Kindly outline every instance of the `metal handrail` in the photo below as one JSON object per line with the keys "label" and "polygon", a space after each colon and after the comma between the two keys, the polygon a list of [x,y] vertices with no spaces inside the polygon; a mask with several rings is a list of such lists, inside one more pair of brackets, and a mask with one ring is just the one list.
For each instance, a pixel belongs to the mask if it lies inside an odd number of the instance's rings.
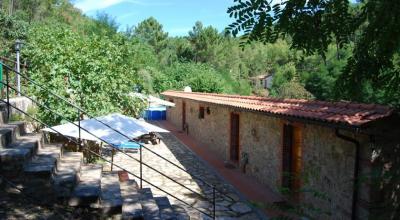
{"label": "metal handrail", "polygon": [[[190,175],[194,178],[200,181],[208,186],[212,188],[216,188],[217,187],[214,185],[209,183],[196,175],[190,173],[180,166],[171,161],[159,154],[155,152],[149,148],[134,140],[130,137],[100,120],[99,120],[88,113],[80,107],[70,101],[51,91],[42,85],[33,80],[28,77],[3,64],[5,67],[19,75],[41,89],[47,91],[52,95],[61,100],[65,102],[78,110],[78,116],[82,113],[86,115],[91,119],[93,119],[126,138],[131,141],[139,145],[140,146],[140,150],[143,148],[166,161],[181,170]],[[217,189],[216,190],[216,192],[225,197],[231,199],[229,200],[234,201],[236,200]]]}
{"label": "metal handrail", "polygon": [[[152,167],[146,163],[142,161],[142,157],[140,154],[140,160],[137,159],[131,156],[107,141],[95,135],[86,129],[81,127],[79,121],[78,125],[66,118],[62,115],[49,108],[49,107],[41,103],[25,94],[21,92],[19,93],[29,99],[36,104],[49,111],[55,114],[65,120],[79,128],[79,134],[81,129],[92,135],[108,145],[113,149],[118,151],[132,159],[140,163],[140,185],[142,188],[142,181],[149,182],[142,178],[142,164],[154,171],[186,189],[195,194],[201,197],[207,201],[213,204],[214,208],[213,216],[211,216],[215,218],[215,187],[213,187],[213,196],[212,200],[201,194],[193,190],[182,184],[165,174]],[[10,114],[9,89],[17,91],[15,88],[7,84],[0,80],[0,82],[7,87],[7,98],[8,114]],[[6,80],[8,84],[9,74],[6,71]],[[79,143],[77,143],[81,148],[81,141],[79,137]],[[110,165],[112,166],[114,165],[113,160]],[[189,205],[190,207],[195,208],[194,206]],[[154,186],[153,184],[150,185]],[[166,194],[170,195],[169,193]],[[50,129],[53,130],[55,129]],[[160,187],[155,187],[158,188]]]}
{"label": "metal handrail", "polygon": [[[15,64],[17,64],[17,62],[8,58],[0,56],[0,60],[1,60]],[[20,64],[22,67],[26,68],[29,66],[25,64]]]}
{"label": "metal handrail", "polygon": [[[112,144],[105,140],[101,138],[84,128],[77,124],[76,124],[57,112],[56,112],[47,106],[32,98],[27,96],[24,92],[20,92],[21,95],[27,98],[37,105],[41,106],[42,107],[60,117],[70,123],[74,125],[80,129],[97,138],[101,141],[107,144],[112,148],[115,150],[117,150],[132,159],[144,165],[152,170],[169,179],[179,185],[196,194],[209,201],[210,199],[193,190],[182,184],[173,179],[160,171],[152,167],[146,163],[135,158],[128,154],[122,150],[116,147]],[[2,81],[0,81],[0,83],[11,89],[15,91],[18,91],[15,88],[6,84]],[[80,146],[79,142],[78,145]]]}
{"label": "metal handrail", "polygon": [[[17,107],[1,99],[0,100],[1,102],[5,103],[9,106],[12,107],[37,122],[38,122],[51,130],[67,139],[72,142],[73,142],[78,145],[81,142],[74,140],[74,139],[62,134],[58,131],[54,129],[46,123],[30,115],[24,111]],[[182,203],[196,210],[197,211],[215,219],[215,211],[214,211],[212,215],[199,209],[180,199],[174,195],[166,191],[146,180],[142,178],[143,181],[152,186],[172,197],[176,199]],[[95,152],[89,148],[85,148],[84,150],[93,154],[97,156],[103,160],[115,166],[137,178],[139,178],[140,177],[133,173],[121,166],[107,159],[101,155],[96,152]],[[215,206],[215,204],[213,209],[215,210]],[[213,192],[215,195],[215,190]]]}

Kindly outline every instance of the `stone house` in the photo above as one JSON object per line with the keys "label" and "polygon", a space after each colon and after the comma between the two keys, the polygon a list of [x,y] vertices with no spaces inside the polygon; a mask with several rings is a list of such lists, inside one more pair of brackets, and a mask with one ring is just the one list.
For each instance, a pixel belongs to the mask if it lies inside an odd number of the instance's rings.
{"label": "stone house", "polygon": [[262,74],[264,75],[260,75],[252,77],[249,78],[251,83],[253,87],[258,88],[266,89],[270,89],[272,85],[273,75],[274,74]]}
{"label": "stone house", "polygon": [[[225,95],[205,93],[167,91],[162,94],[167,100],[175,103],[175,107],[167,109],[167,120],[201,143],[212,149],[221,159],[235,165],[248,175],[256,178],[259,182],[281,194],[292,204],[302,204],[310,208],[304,212],[318,219],[378,219],[398,215],[398,206],[394,206],[393,193],[395,187],[394,180],[382,180],[382,175],[398,170],[394,164],[398,159],[399,152],[392,149],[400,148],[398,137],[400,133],[398,113],[392,108],[379,105],[342,102],[329,102],[266,98],[251,96]],[[290,193],[282,194],[282,189]],[[399,194],[398,189],[395,195]]]}

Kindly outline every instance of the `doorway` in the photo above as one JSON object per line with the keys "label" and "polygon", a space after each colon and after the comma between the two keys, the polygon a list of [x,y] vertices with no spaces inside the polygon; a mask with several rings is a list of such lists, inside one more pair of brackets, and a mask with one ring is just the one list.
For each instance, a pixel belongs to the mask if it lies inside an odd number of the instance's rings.
{"label": "doorway", "polygon": [[183,100],[182,105],[182,131],[185,131],[186,121],[186,104]]}
{"label": "doorway", "polygon": [[237,164],[239,161],[239,157],[240,153],[239,144],[239,120],[240,122],[239,114],[235,113],[231,113],[230,134],[230,160],[235,163]]}
{"label": "doorway", "polygon": [[298,199],[299,191],[301,187],[301,181],[300,176],[301,178],[302,162],[302,134],[301,127],[295,126],[288,124],[284,124],[283,129],[283,135],[282,158],[282,186],[290,190],[291,194],[294,199]]}

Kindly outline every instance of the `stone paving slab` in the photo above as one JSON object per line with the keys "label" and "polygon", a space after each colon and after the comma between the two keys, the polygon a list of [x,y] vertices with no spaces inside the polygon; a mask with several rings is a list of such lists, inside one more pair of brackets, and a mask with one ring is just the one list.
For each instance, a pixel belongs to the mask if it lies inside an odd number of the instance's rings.
{"label": "stone paving slab", "polygon": [[80,171],[83,154],[82,153],[74,152],[65,152],[59,161],[57,168],[53,177],[53,185],[55,190],[60,197],[68,197],[72,189],[75,185],[78,180],[78,172]]}
{"label": "stone paving slab", "polygon": [[[225,219],[260,219],[248,203],[241,201],[240,197],[232,186],[221,178],[208,166],[174,136],[168,133],[163,133],[161,143],[156,145],[146,144],[145,146],[178,165],[184,170],[188,171],[189,174],[172,165],[156,156],[147,150],[143,149],[143,161],[159,171],[167,175],[185,186],[181,186],[177,184],[147,167],[143,166],[143,178],[174,196],[167,196],[175,210],[184,209],[189,215],[190,219],[207,219],[206,215],[200,213],[192,208],[184,205],[179,199],[199,209],[208,213],[212,212],[212,205],[211,200],[213,193],[212,188],[205,183],[195,178],[197,176],[211,184],[217,186],[218,190],[224,194],[228,194],[229,198],[217,193],[216,213],[218,218]],[[140,164],[127,156],[121,153],[117,153],[114,157],[114,162],[139,177]],[[152,189],[154,196],[166,196],[166,193],[151,186],[143,181],[143,187],[148,187]],[[183,212],[177,212],[179,219],[187,219]],[[135,158],[139,159],[139,153],[129,153],[129,155]],[[139,181],[133,174],[128,176]],[[185,188],[186,186],[197,193],[194,193]],[[105,167],[106,171],[111,167]]]}
{"label": "stone paving slab", "polygon": [[149,219],[156,219],[154,220],[160,219],[160,210],[153,196],[152,190],[149,188],[141,188],[143,189],[138,189],[139,196],[140,200],[139,200],[142,206],[145,220]]}
{"label": "stone paving slab", "polygon": [[103,213],[111,214],[114,213],[118,213],[122,210],[122,206],[123,200],[121,195],[118,174],[114,173],[107,173],[102,176],[101,183],[101,205]]}
{"label": "stone paving slab", "polygon": [[168,198],[166,197],[154,197],[155,200],[160,210],[160,213],[161,219],[166,220],[174,220],[177,218],[171,205]]}
{"label": "stone paving slab", "polygon": [[99,165],[84,165],[81,170],[80,181],[74,189],[72,196],[69,202],[69,206],[89,206],[93,203],[97,202],[97,200],[100,194],[100,186],[102,171],[102,167]]}
{"label": "stone paving slab", "polygon": [[120,182],[121,193],[122,195],[123,200],[122,213],[122,219],[139,219],[143,218],[143,211],[142,206],[140,202],[138,202],[140,196],[137,190],[137,183],[133,180],[127,180],[129,181]]}
{"label": "stone paving slab", "polygon": [[141,199],[140,203],[141,203],[143,209],[144,215],[144,219],[147,220],[161,220],[160,214],[160,210],[154,198],[149,198],[145,199]]}

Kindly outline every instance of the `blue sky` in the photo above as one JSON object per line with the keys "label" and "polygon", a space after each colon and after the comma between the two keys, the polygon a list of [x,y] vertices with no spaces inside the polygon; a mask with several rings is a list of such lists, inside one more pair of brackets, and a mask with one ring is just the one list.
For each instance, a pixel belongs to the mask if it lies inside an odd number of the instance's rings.
{"label": "blue sky", "polygon": [[127,25],[131,26],[136,25],[143,20],[151,16],[155,17],[163,26],[165,31],[169,32],[170,36],[180,36],[187,35],[188,31],[192,29],[196,21],[201,21],[205,26],[212,25],[221,31],[233,21],[226,12],[227,8],[233,5],[233,0],[72,0],[73,4],[78,8],[82,10],[86,15],[94,17],[98,11],[103,11],[116,18],[116,21],[120,24],[120,28],[124,30]]}

